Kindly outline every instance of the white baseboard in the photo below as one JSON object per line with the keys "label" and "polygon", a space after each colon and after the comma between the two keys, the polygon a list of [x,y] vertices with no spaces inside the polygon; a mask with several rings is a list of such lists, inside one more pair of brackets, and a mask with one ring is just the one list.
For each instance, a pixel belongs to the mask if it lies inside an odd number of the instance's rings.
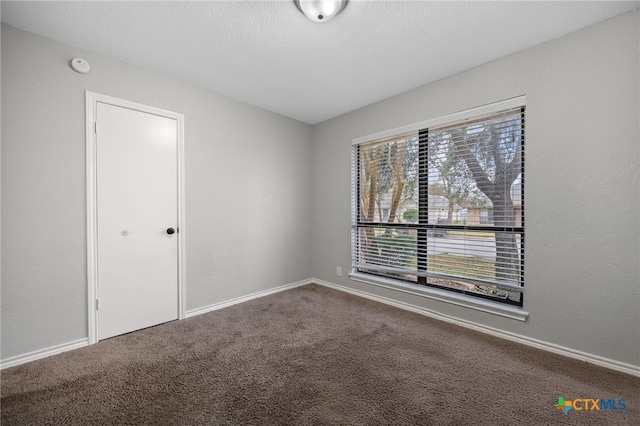
{"label": "white baseboard", "polygon": [[88,337],[70,342],[57,345],[47,348],[30,352],[25,354],[14,356],[0,361],[0,370],[3,369],[12,367],[61,353],[83,347],[88,346],[89,342]]}
{"label": "white baseboard", "polygon": [[288,284],[271,289],[258,292],[232,299],[227,301],[221,302],[206,306],[187,311],[185,318],[196,316],[244,302],[273,294],[287,290],[313,283],[314,281],[310,279],[299,281],[294,283]]}
{"label": "white baseboard", "polygon": [[[0,370],[44,358],[53,355],[87,346],[89,345],[89,338],[84,338],[70,342],[57,345],[47,348],[8,358],[0,361]],[[305,280],[285,285],[271,289],[236,298],[223,302],[199,308],[186,312],[186,318],[198,315],[247,301],[279,292],[291,289],[312,283],[312,280]]]}
{"label": "white baseboard", "polygon": [[[188,318],[251,300],[313,283],[368,299],[451,323],[519,343],[604,367],[614,370],[640,377],[640,367],[630,364],[621,362],[535,339],[460,319],[418,306],[375,295],[318,279],[308,279],[218,303],[187,311],[186,316]],[[67,351],[77,349],[89,345],[88,337],[70,342],[0,360],[0,370],[40,359]]]}
{"label": "white baseboard", "polygon": [[640,377],[640,367],[630,364],[617,361],[558,345],[531,338],[469,321],[442,314],[432,310],[414,305],[375,295],[318,279],[311,279],[310,282],[330,288],[348,293],[430,317],[458,325],[498,337],[561,355],[587,362],[614,370]]}

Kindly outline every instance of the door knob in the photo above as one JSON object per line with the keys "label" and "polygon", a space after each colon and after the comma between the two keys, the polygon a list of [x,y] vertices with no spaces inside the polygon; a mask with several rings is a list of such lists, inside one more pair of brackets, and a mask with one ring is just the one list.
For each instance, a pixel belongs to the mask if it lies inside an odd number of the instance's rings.
{"label": "door knob", "polygon": [[175,233],[176,232],[174,228],[168,228],[166,232],[170,235]]}

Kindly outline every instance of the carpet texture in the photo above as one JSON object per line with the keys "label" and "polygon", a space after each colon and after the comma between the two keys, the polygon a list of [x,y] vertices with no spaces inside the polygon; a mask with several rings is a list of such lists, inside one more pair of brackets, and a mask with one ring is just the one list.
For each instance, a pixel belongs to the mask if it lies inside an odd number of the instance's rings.
{"label": "carpet texture", "polygon": [[[99,342],[94,345],[5,370],[1,374],[2,384],[1,415],[2,425],[357,425],[447,425],[640,424],[640,378],[541,351],[317,285],[309,285],[180,321],[172,322]],[[569,400],[576,398],[625,399],[626,410],[570,411],[566,415],[554,408],[560,395]]]}

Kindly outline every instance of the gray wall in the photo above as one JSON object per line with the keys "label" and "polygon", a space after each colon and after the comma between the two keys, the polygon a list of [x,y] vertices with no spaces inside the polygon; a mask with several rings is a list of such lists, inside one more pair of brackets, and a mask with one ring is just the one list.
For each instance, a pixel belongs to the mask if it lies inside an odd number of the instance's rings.
{"label": "gray wall", "polygon": [[[640,367],[639,230],[639,50],[639,30],[640,14],[636,11],[530,49],[406,93],[314,126],[312,156],[313,232],[312,271],[314,277],[355,289],[413,304],[458,318]],[[526,137],[526,263],[524,308],[531,313],[526,323],[353,281],[344,275],[340,278],[335,275],[336,265],[347,271],[350,266],[350,139],[483,105],[523,94],[527,96]]]}
{"label": "gray wall", "polygon": [[[187,306],[189,310],[309,278],[311,274],[310,241],[310,126],[230,99],[178,81],[6,26],[2,24],[2,255],[2,359],[87,337],[84,92],[89,90],[185,114]],[[87,59],[93,68],[90,74],[80,75],[71,70],[67,61],[77,56]]]}
{"label": "gray wall", "polygon": [[[187,306],[189,310],[312,277],[420,306],[465,320],[640,367],[640,283],[639,186],[640,13],[635,12],[311,127],[181,82],[2,25],[2,40],[2,359],[87,337],[86,323],[84,90],[89,90],[186,114]],[[527,94],[526,187],[526,280],[525,309],[532,313],[525,323],[368,285],[335,276],[336,265],[347,271],[350,264],[350,146],[353,138],[521,95]],[[73,73],[67,62],[76,55],[86,58],[93,67],[89,75]]]}

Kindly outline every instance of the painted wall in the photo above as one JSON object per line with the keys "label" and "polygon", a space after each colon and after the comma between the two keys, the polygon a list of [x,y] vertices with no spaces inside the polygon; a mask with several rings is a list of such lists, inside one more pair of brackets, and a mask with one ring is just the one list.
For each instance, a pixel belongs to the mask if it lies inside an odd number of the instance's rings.
{"label": "painted wall", "polygon": [[[2,285],[1,289],[2,333],[2,359],[87,337],[84,92],[88,90],[185,114],[187,306],[190,310],[306,279],[311,276],[310,239],[310,126],[181,82],[7,26],[2,24]],[[82,75],[71,70],[67,61],[78,56],[87,59],[93,68],[90,74]]]}
{"label": "painted wall", "polygon": [[[637,11],[311,127],[181,82],[2,25],[2,38],[2,306],[2,359],[87,337],[86,323],[84,90],[89,90],[186,114],[187,306],[190,310],[312,277],[415,305],[457,318],[640,367],[640,278],[639,183],[640,15]],[[531,315],[525,323],[364,284],[335,276],[336,265],[347,271],[350,264],[350,147],[353,138],[479,106],[526,93],[527,97],[526,188],[526,290],[524,307]],[[78,55],[90,61],[93,72],[81,76],[70,69],[67,62]]]}
{"label": "painted wall", "polygon": [[[315,278],[411,304],[487,327],[491,327],[634,366],[640,366],[640,284],[639,186],[640,12],[636,11],[406,93],[314,126],[312,155],[313,233],[312,271]],[[336,277],[336,265],[347,271],[350,266],[350,154],[352,139],[401,126],[450,114],[523,94],[527,96],[526,135],[526,197],[525,201],[526,251],[524,309],[530,312],[529,320],[522,322],[350,280],[348,276]]]}

